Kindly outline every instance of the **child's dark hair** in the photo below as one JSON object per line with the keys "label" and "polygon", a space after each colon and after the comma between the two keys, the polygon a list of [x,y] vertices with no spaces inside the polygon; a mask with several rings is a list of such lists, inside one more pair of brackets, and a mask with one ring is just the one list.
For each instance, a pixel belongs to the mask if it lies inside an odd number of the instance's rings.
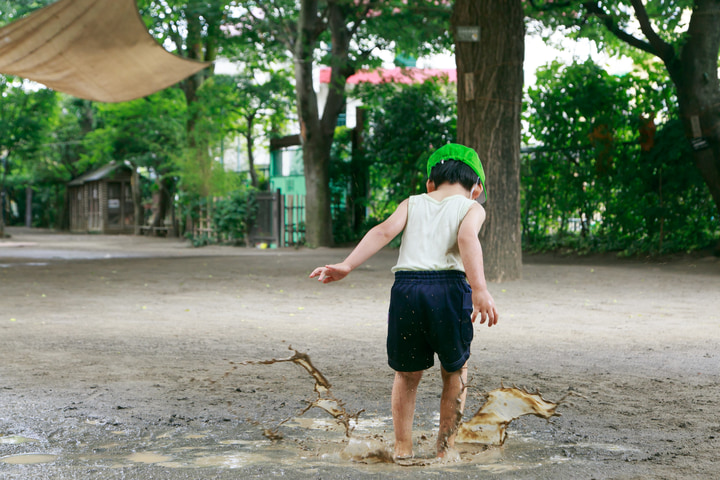
{"label": "child's dark hair", "polygon": [[465,189],[470,190],[479,183],[479,178],[472,168],[461,161],[453,160],[447,160],[437,164],[432,168],[429,179],[437,187],[445,183],[453,184],[460,183]]}

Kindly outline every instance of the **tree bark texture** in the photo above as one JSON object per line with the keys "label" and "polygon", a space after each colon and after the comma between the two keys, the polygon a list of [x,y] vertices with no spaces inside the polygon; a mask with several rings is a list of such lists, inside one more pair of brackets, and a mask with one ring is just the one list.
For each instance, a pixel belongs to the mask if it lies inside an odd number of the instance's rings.
{"label": "tree bark texture", "polygon": [[331,36],[331,55],[334,61],[332,65],[328,96],[321,117],[318,109],[317,98],[312,81],[313,53],[320,33],[318,4],[318,0],[302,0],[294,53],[296,89],[306,188],[306,242],[309,247],[329,246],[333,244],[329,172],[330,152],[338,117],[345,105],[345,87],[346,79],[352,72],[348,67],[350,34],[347,29],[346,18],[341,7],[334,2],[328,2],[327,21]]}
{"label": "tree bark texture", "polygon": [[[486,173],[488,199],[485,206],[488,215],[480,237],[483,247],[486,279],[493,281],[508,281],[520,278],[522,266],[520,199],[520,157],[524,46],[524,14],[521,0],[456,0],[452,18],[457,69],[458,109],[457,142],[473,148],[478,152]],[[479,41],[465,41],[458,33],[458,27],[480,26]]]}
{"label": "tree bark texture", "polygon": [[[163,176],[157,180],[159,200],[158,203],[157,211],[152,223],[151,227],[164,227],[167,216],[172,208],[172,197],[173,181],[167,176]],[[152,230],[147,234],[152,235]]]}
{"label": "tree bark texture", "polygon": [[253,134],[254,122],[254,115],[250,115],[246,118],[247,124],[247,130],[245,133],[245,137],[247,150],[249,170],[251,185],[255,188],[259,188],[259,181],[257,173],[255,169],[254,153],[254,138]]}
{"label": "tree bark texture", "polygon": [[672,79],[677,89],[678,105],[688,138],[695,147],[693,159],[711,193],[720,219],[720,84],[718,76],[718,55],[720,51],[720,3],[716,0],[696,0],[694,9],[688,29],[686,40],[680,51],[679,57],[666,63]]}
{"label": "tree bark texture", "polygon": [[298,110],[306,189],[306,206],[305,210],[306,232],[306,244],[311,247],[332,245],[332,239],[329,194],[329,156],[324,156],[325,142],[321,133],[317,96],[312,84],[313,51],[317,40],[316,25],[318,14],[318,0],[302,0],[298,29],[298,37],[295,44],[294,61]]}
{"label": "tree bark texture", "polygon": [[144,224],[144,210],[142,202],[142,191],[140,181],[140,176],[137,171],[137,167],[133,166],[133,170],[131,180],[131,191],[133,203],[134,219],[134,235],[141,235],[141,228]]}

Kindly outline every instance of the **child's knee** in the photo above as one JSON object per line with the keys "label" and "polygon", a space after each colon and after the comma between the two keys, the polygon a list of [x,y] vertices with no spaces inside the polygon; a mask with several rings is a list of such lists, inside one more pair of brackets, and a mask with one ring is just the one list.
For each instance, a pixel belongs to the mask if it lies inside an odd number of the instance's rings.
{"label": "child's knee", "polygon": [[418,383],[422,377],[423,371],[406,372],[396,371],[396,376],[400,377],[404,381],[410,383]]}
{"label": "child's knee", "polygon": [[449,371],[445,369],[445,368],[441,366],[441,373],[443,380],[449,379],[456,376],[464,376],[467,371],[467,362],[457,370]]}

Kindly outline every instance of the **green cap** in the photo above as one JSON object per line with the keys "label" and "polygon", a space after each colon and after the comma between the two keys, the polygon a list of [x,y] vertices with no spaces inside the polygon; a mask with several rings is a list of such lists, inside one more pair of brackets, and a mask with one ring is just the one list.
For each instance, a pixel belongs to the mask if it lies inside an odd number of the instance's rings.
{"label": "green cap", "polygon": [[485,174],[478,155],[474,149],[459,144],[449,143],[436,150],[429,158],[427,164],[427,174],[429,178],[432,169],[436,164],[441,163],[446,160],[453,160],[460,161],[471,167],[474,172],[478,175],[483,191],[477,200],[480,203],[484,203],[487,197],[487,191],[485,185]]}

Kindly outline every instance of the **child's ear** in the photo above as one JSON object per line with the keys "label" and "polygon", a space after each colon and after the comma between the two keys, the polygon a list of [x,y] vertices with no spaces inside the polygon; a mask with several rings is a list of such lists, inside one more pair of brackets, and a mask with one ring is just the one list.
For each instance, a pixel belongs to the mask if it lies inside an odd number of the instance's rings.
{"label": "child's ear", "polygon": [[429,180],[427,180],[426,185],[427,192],[430,193],[436,190],[436,187],[433,181]]}
{"label": "child's ear", "polygon": [[481,184],[477,184],[472,191],[472,195],[471,196],[472,200],[476,200],[481,194],[483,192],[483,188]]}

